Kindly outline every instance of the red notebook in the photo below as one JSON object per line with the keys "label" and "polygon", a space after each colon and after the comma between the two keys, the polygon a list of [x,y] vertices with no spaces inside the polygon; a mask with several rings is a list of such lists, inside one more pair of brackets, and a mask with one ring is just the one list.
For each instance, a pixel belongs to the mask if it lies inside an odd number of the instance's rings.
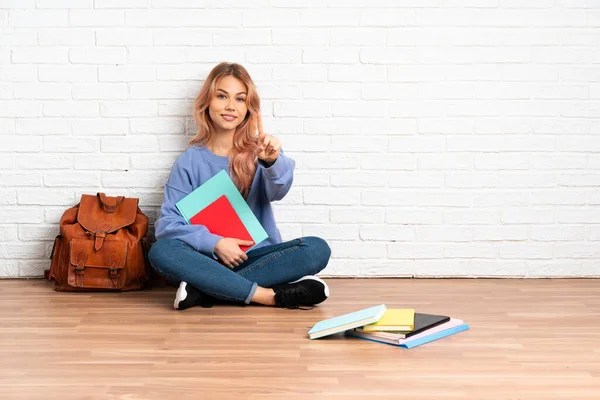
{"label": "red notebook", "polygon": [[[190,224],[196,224],[203,225],[212,233],[224,237],[235,238],[245,240],[253,241],[253,239],[238,216],[231,204],[224,194],[212,203],[190,218]],[[253,246],[240,246],[241,250],[245,251]]]}

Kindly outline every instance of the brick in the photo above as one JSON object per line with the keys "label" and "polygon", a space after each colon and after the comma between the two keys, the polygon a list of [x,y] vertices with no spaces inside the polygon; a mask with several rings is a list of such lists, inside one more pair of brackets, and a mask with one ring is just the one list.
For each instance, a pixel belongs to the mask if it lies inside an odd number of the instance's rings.
{"label": "brick", "polygon": [[101,152],[122,153],[156,152],[158,149],[158,139],[156,136],[146,135],[127,135],[129,136],[117,137],[109,137],[101,139]]}
{"label": "brick", "polygon": [[247,27],[294,27],[299,25],[299,12],[294,9],[270,9],[266,13],[264,9],[251,9],[243,11],[242,20],[242,26]]}
{"label": "brick", "polygon": [[38,68],[39,81],[44,82],[98,82],[98,69],[96,66],[80,65],[62,65],[50,66],[40,65]]}
{"label": "brick", "polygon": [[94,0],[94,7],[98,9],[102,9],[123,8],[129,9],[138,8],[147,8],[151,0]]}
{"label": "brick", "polygon": [[275,104],[274,113],[276,117],[326,117],[331,115],[331,112],[329,103],[324,101],[276,101]]}
{"label": "brick", "polygon": [[359,240],[359,229],[358,225],[342,224],[337,224],[333,226],[329,224],[322,225],[316,224],[304,224],[302,227],[302,236],[315,236],[320,237],[327,241],[336,240]]}
{"label": "brick", "polygon": [[139,66],[100,66],[98,69],[98,81],[103,82],[141,82],[154,81],[156,76],[156,71],[154,67],[146,66],[143,67]]}
{"label": "brick", "polygon": [[92,100],[96,99],[113,100],[122,100],[128,98],[128,88],[126,84],[122,83],[78,83],[72,85],[71,92],[72,90],[72,98],[78,100]]}
{"label": "brick", "polygon": [[301,158],[304,166],[318,168],[325,170],[346,169],[355,169],[359,167],[359,160],[357,156],[352,154],[349,155],[345,154],[323,153],[304,153]]}
{"label": "brick", "polygon": [[327,81],[327,67],[323,65],[293,65],[287,66],[275,66],[273,69],[273,78],[278,81],[278,80],[289,81],[318,82]]}
{"label": "brick", "polygon": [[0,118],[5,117],[42,117],[42,102],[35,100],[0,100]]}
{"label": "brick", "polygon": [[98,144],[100,140],[94,137],[86,137],[46,136],[44,139],[44,151],[50,152],[81,153],[92,153],[98,151]]}
{"label": "brick", "polygon": [[97,154],[74,155],[73,168],[76,170],[110,170],[108,171],[125,170],[131,168],[129,157],[128,155],[116,154]]}
{"label": "brick", "polygon": [[171,135],[167,136],[163,136],[159,137],[159,148],[161,152],[177,152],[181,153],[187,148],[189,141],[189,137],[184,136],[180,135]]}
{"label": "brick", "polygon": [[191,116],[193,109],[193,101],[185,100],[160,100],[158,103],[158,115],[162,117],[162,116],[173,117],[187,117]]}
{"label": "brick", "polygon": [[41,46],[67,46],[71,47],[82,46],[93,46],[95,43],[95,37],[94,30],[85,28],[66,28],[56,29],[48,28],[46,29],[39,29],[37,35],[37,43]]}
{"label": "brick", "polygon": [[151,82],[153,83],[133,83],[129,84],[129,91],[131,99],[185,99],[188,85],[189,84],[183,83]]}
{"label": "brick", "polygon": [[377,65],[330,65],[329,70],[328,77],[330,81],[339,82],[339,81],[362,82],[383,82],[386,78],[386,67]]}
{"label": "brick", "polygon": [[173,164],[179,155],[179,153],[169,154],[162,154],[131,154],[131,166],[133,169],[146,170],[170,170]]}
{"label": "brick", "polygon": [[391,187],[395,187],[412,188],[416,187],[421,188],[438,188],[444,186],[444,174],[440,172],[400,171],[401,172],[391,172],[387,174],[387,184]]}
{"label": "brick", "polygon": [[92,10],[69,10],[69,25],[79,27],[114,27],[123,26],[125,23],[125,12],[118,10],[106,10],[108,9],[101,10],[96,9]]}
{"label": "brick", "polygon": [[69,84],[65,83],[17,83],[14,85],[15,89],[15,99],[29,99],[34,100],[38,99],[49,100],[71,100],[71,88]]}
{"label": "brick", "polygon": [[315,206],[293,207],[288,206],[284,207],[279,207],[275,210],[276,220],[283,223],[324,223],[329,222],[329,212],[325,207],[319,206]]}
{"label": "brick", "polygon": [[130,124],[130,132],[133,134],[181,134],[185,133],[185,122],[184,118],[174,117],[169,118],[165,117],[159,118],[139,118],[131,119]]}
{"label": "brick", "polygon": [[94,8],[94,0],[36,0],[36,9],[75,9],[79,8],[84,9],[89,9]]}
{"label": "brick", "polygon": [[125,135],[128,131],[128,120],[124,118],[82,118],[78,119],[72,119],[72,133],[79,136],[82,135]]}
{"label": "brick", "polygon": [[[152,40],[154,39],[153,31],[149,29],[135,28],[116,28],[112,27],[110,28],[99,28],[95,29],[95,43],[97,46],[143,46],[159,45],[162,43],[156,43]],[[127,48],[131,51],[131,47]]]}
{"label": "brick", "polygon": [[171,2],[170,0],[151,0],[152,8],[205,8],[210,4],[210,0],[195,1],[197,0],[179,0],[175,2]]}
{"label": "brick", "polygon": [[268,64],[272,63],[277,64],[300,64],[303,57],[303,53],[301,49],[268,46],[270,47],[253,47],[251,51],[247,51],[246,56],[247,61],[251,63],[262,64]]}
{"label": "brick", "polygon": [[395,242],[414,241],[416,238],[414,227],[405,227],[381,225],[360,225],[360,239],[367,241],[378,241]]}
{"label": "brick", "polygon": [[414,191],[401,191],[389,189],[388,188],[376,190],[371,190],[370,188],[361,190],[361,204],[369,206],[416,206],[417,204],[415,199],[416,197]]}
{"label": "brick", "polygon": [[371,188],[384,187],[386,184],[386,174],[375,171],[335,171],[330,174],[330,181],[332,186],[337,187],[364,187]]}
{"label": "brick", "polygon": [[443,258],[445,247],[441,245],[436,245],[428,243],[412,243],[408,244],[400,243],[391,243],[387,245],[387,256],[391,259],[430,259]]}
{"label": "brick", "polygon": [[339,258],[364,259],[368,259],[372,258],[379,259],[385,258],[386,254],[386,245],[382,243],[376,242],[348,241],[343,242],[341,241],[335,241],[331,240],[329,244],[332,251],[332,257]]}
{"label": "brick", "polygon": [[304,170],[296,169],[294,172],[294,180],[293,185],[297,188],[304,187],[308,187],[313,188],[318,187],[329,186],[329,174],[321,172],[311,172]]}
{"label": "brick", "polygon": [[25,277],[30,278],[42,278],[44,275],[44,271],[50,268],[50,260],[39,261],[29,260],[19,262],[18,272],[20,279]]}
{"label": "brick", "polygon": [[[472,227],[456,226],[441,226],[420,226],[416,227],[416,236],[412,229],[409,231],[412,235],[405,234],[406,240],[416,240],[420,242],[470,242],[473,238]],[[408,229],[403,227],[404,231],[408,231]]]}
{"label": "brick", "polygon": [[170,27],[175,24],[179,27],[198,27],[198,26],[219,28],[226,27],[236,27],[241,25],[242,19],[242,15],[241,11],[231,10],[209,9],[196,9],[192,10],[178,9],[149,9],[145,10],[125,11],[125,25],[129,27]]}
{"label": "brick", "polygon": [[19,259],[30,259],[41,258],[45,256],[45,244],[38,242],[31,243],[0,243],[0,259],[12,258]]}
{"label": "brick", "polygon": [[30,154],[23,154],[15,159],[15,168],[21,170],[26,170],[30,169],[35,170],[60,169],[71,169],[73,166],[73,156],[69,154],[55,154],[34,153]]}
{"label": "brick", "polygon": [[85,47],[80,47],[69,50],[69,61],[73,64],[86,64],[99,65],[104,64],[108,65],[115,64],[123,64],[126,60],[126,52],[124,48],[112,48],[108,47],[104,48],[96,47],[91,48]]}
{"label": "brick", "polygon": [[103,187],[110,188],[126,188],[130,186],[132,182],[136,182],[136,188],[155,188],[164,184],[168,176],[168,173],[161,173],[157,174],[156,171],[136,171],[130,170],[126,172],[102,172],[101,183]]}
{"label": "brick", "polygon": [[[25,224],[29,223],[36,224],[43,222],[43,211],[41,207],[24,207],[3,207],[0,211],[0,223],[5,224]],[[16,255],[10,258],[20,258]],[[8,258],[10,257],[2,257],[0,254],[0,258]]]}
{"label": "brick", "polygon": [[13,64],[65,64],[69,61],[68,56],[68,49],[60,47],[22,47],[13,49],[11,59]]}
{"label": "brick", "polygon": [[213,40],[212,44],[216,46],[224,46],[233,45],[237,46],[244,45],[271,45],[271,34],[270,29],[254,28],[252,29],[220,29],[213,34]]}
{"label": "brick", "polygon": [[364,101],[336,101],[331,106],[331,115],[334,117],[367,117],[384,118],[386,114],[386,104],[383,102],[379,102],[375,100],[366,102]]}
{"label": "brick", "polygon": [[68,10],[11,10],[10,17],[10,26],[13,28],[27,28],[50,27],[54,28],[57,27],[64,27],[68,26]]}
{"label": "brick", "polygon": [[478,209],[456,210],[447,210],[443,211],[443,222],[446,224],[456,224],[463,225],[467,224],[474,225],[491,225],[500,224],[500,216],[501,214],[500,209],[489,208],[485,209]]}
{"label": "brick", "polygon": [[158,48],[156,47],[129,47],[127,53],[127,64],[177,64],[183,63],[189,60],[189,55],[190,51],[185,48],[171,47]]}
{"label": "brick", "polygon": [[357,29],[356,27],[349,28],[343,27],[344,28],[332,27],[330,30],[330,44],[333,46],[384,46],[386,43],[386,34],[384,29],[380,28],[375,29],[371,28],[361,28]]}
{"label": "brick", "polygon": [[358,25],[360,17],[360,11],[356,9],[301,9],[299,12],[299,20],[301,26],[312,27],[312,26],[319,27],[327,26],[328,27],[353,27]]}
{"label": "brick", "polygon": [[317,188],[303,189],[304,204],[311,205],[358,205],[360,202],[360,193],[353,189],[345,188],[326,188],[321,187]]}
{"label": "brick", "polygon": [[122,101],[100,101],[100,115],[103,117],[153,117],[157,115],[157,102],[152,100],[126,100]]}
{"label": "brick", "polygon": [[100,107],[98,101],[88,100],[83,100],[71,101],[67,100],[63,101],[57,101],[49,100],[43,102],[43,115],[50,117],[95,117],[100,115]]}
{"label": "brick", "polygon": [[341,136],[333,136],[331,139],[331,150],[334,152],[354,152],[358,153],[381,152],[385,151],[387,146],[387,139],[383,137],[349,136],[345,137]]}
{"label": "brick", "polygon": [[21,153],[31,151],[40,151],[42,148],[42,138],[38,137],[32,138],[20,135],[0,135],[0,152],[19,152]]}
{"label": "brick", "polygon": [[528,238],[528,229],[532,229],[524,226],[512,226],[490,225],[478,226],[474,225],[469,228],[472,233],[472,237],[473,241],[495,242],[508,241],[526,241]]}
{"label": "brick", "polygon": [[48,226],[24,225],[19,227],[19,238],[22,242],[41,241],[49,241],[53,240],[59,232],[58,227],[52,225]]}
{"label": "brick", "polygon": [[408,207],[398,208],[400,207],[385,207],[385,224],[409,224],[422,225],[441,224],[443,214],[441,210],[425,210]]}
{"label": "brick", "polygon": [[51,172],[45,171],[43,180],[45,186],[50,187],[100,187],[100,173],[96,171],[71,171],[67,174],[63,171],[58,172],[50,171]]}
{"label": "brick", "polygon": [[0,189],[0,205],[16,205],[17,202],[16,191],[12,189]]}
{"label": "brick", "polygon": [[273,45],[315,46],[325,46],[329,45],[329,40],[330,36],[328,28],[309,28],[305,27],[299,28],[281,28],[275,27],[271,30],[272,42]]}
{"label": "brick", "polygon": [[0,226],[0,242],[9,242],[18,240],[18,229],[17,225],[10,226],[6,225],[4,226]]}
{"label": "brick", "polygon": [[[199,67],[198,65],[159,65],[156,69],[156,74],[157,80],[178,81],[196,81],[204,79],[210,71],[210,67],[206,66]],[[145,81],[152,80],[154,79],[140,79],[140,81]]]}

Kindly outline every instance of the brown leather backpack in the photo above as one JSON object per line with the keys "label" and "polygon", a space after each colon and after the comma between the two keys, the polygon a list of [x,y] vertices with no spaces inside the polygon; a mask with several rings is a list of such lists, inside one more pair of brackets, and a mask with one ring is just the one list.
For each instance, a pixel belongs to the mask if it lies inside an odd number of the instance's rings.
{"label": "brown leather backpack", "polygon": [[52,261],[50,270],[46,271],[48,279],[55,280],[55,291],[96,291],[100,290],[117,291],[138,290],[145,286],[149,278],[149,264],[147,260],[147,252],[149,248],[149,241],[147,236],[148,218],[138,207],[139,198],[108,197],[102,192],[94,196],[83,194],[79,204],[65,211],[60,222],[60,234],[56,237],[51,257]]}

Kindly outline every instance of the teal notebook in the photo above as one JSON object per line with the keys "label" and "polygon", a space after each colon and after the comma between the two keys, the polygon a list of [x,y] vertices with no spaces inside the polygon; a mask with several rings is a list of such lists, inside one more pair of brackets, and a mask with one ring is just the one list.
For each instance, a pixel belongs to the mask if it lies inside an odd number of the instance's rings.
{"label": "teal notebook", "polygon": [[203,184],[194,190],[178,202],[177,201],[176,206],[187,223],[190,224],[190,219],[202,210],[214,202],[222,196],[225,195],[240,219],[256,245],[268,238],[268,235],[238,190],[226,171],[222,170]]}
{"label": "teal notebook", "polygon": [[308,333],[309,339],[315,339],[344,331],[379,321],[385,313],[386,309],[385,303],[380,305],[356,311],[346,314],[321,321],[315,324]]}

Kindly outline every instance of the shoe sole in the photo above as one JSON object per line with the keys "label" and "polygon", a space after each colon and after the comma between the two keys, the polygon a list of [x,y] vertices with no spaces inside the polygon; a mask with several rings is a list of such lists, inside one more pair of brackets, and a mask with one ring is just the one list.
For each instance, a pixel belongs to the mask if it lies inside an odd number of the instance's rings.
{"label": "shoe sole", "polygon": [[187,292],[186,288],[187,284],[186,282],[182,281],[176,293],[176,296],[174,301],[173,306],[175,309],[179,309],[179,303],[184,300],[185,300],[187,296]]}
{"label": "shoe sole", "polygon": [[295,281],[291,282],[289,282],[290,284],[300,282],[300,281],[309,279],[317,281],[323,284],[324,286],[324,291],[326,298],[328,298],[330,293],[328,285],[322,280],[319,278],[315,276],[309,275],[307,275]]}

